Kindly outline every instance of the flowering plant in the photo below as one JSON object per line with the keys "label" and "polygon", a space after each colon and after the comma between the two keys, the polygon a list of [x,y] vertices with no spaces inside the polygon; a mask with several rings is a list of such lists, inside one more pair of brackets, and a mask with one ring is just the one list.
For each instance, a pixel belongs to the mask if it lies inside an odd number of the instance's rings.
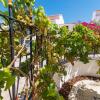
{"label": "flowering plant", "polygon": [[91,22],[89,23],[85,22],[80,23],[84,26],[85,26],[89,28],[94,31],[94,34],[99,35],[100,35],[100,25],[96,25],[98,24]]}

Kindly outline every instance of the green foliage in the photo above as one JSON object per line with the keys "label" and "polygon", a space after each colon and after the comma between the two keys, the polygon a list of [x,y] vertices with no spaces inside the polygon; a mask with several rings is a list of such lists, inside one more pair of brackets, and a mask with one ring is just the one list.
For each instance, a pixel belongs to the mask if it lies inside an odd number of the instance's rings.
{"label": "green foliage", "polygon": [[[90,52],[93,52],[93,49],[94,45],[98,43],[98,40],[91,30],[81,25],[76,25],[72,31],[69,31],[66,27],[66,26],[59,27],[58,25],[52,23],[48,18],[45,13],[44,8],[40,6],[40,7],[33,9],[33,8],[35,1],[33,0],[17,0],[13,1],[13,8],[12,6],[13,12],[14,18],[15,18],[20,21],[21,21],[26,25],[22,25],[23,29],[20,33],[18,25],[14,25],[13,28],[17,30],[15,31],[14,36],[14,42],[13,40],[15,51],[15,56],[18,52],[22,47],[23,46],[19,43],[21,39],[27,37],[26,30],[29,29],[25,26],[32,26],[32,25],[36,26],[37,30],[33,28],[32,29],[33,34],[35,38],[32,42],[33,42],[33,46],[32,50],[33,58],[32,62],[29,61],[29,59],[24,62],[22,62],[19,70],[23,71],[24,73],[29,74],[29,69],[26,63],[30,63],[34,65],[34,69],[33,74],[34,78],[33,79],[33,83],[32,92],[34,93],[34,97],[37,95],[38,98],[41,98],[41,100],[65,100],[59,94],[57,90],[57,87],[54,81],[53,77],[55,73],[57,73],[61,75],[63,75],[67,72],[65,72],[65,66],[60,62],[64,59],[67,61],[71,62],[73,65],[75,60],[79,60],[85,63],[89,62],[88,61],[88,56]],[[0,33],[0,68],[6,67],[12,61],[10,61],[9,34],[8,32],[4,32]],[[12,76],[11,72],[8,68],[4,68],[6,69],[0,70],[0,84],[1,88],[9,89],[10,86],[14,83],[15,77]],[[21,54],[21,56],[25,56],[27,52],[24,50]],[[46,61],[46,64],[43,66],[42,62]],[[7,24],[8,26],[8,24],[5,20],[5,24]]]}
{"label": "green foliage", "polygon": [[99,67],[100,65],[100,60],[97,60],[97,63]]}
{"label": "green foliage", "polygon": [[[7,66],[11,63],[11,59],[10,56],[11,56],[10,52],[10,48],[9,43],[10,43],[9,39],[10,41],[9,36],[9,32],[3,31],[5,32],[0,32],[0,90],[3,88],[5,88],[5,90],[9,89],[14,83],[15,82],[15,78],[12,74],[12,72],[7,68],[3,68]],[[26,27],[23,27],[23,29],[20,33],[19,29],[20,31],[19,26],[19,24],[15,25],[13,22],[13,27],[15,31],[13,35],[14,35],[14,42],[13,40],[14,46],[14,52],[15,56],[22,47],[21,43],[20,45],[20,40],[25,37],[27,36],[26,33]],[[15,8],[14,9],[16,2],[18,3],[19,1],[22,2],[22,0],[14,0],[12,10],[13,8],[13,14],[16,19],[18,14],[18,13],[20,14],[18,11],[18,6]],[[3,26],[2,26],[4,30],[7,30],[8,25],[10,24],[4,19],[3,20],[3,21],[5,25]],[[5,6],[3,7],[7,7],[8,3],[7,5],[8,2],[5,0],[0,0],[0,2]],[[5,10],[5,13],[4,11],[0,11],[0,13],[7,15],[8,15],[8,11]],[[26,51],[24,50],[25,51],[21,54],[22,56],[25,55]],[[28,3],[30,0],[28,1],[26,0],[27,4],[27,6],[29,6]],[[32,1],[31,5],[33,5],[32,3],[35,1],[33,0]],[[24,1],[22,5],[24,6]],[[23,8],[22,6],[21,10]],[[20,6],[21,8],[21,5]]]}
{"label": "green foliage", "polygon": [[96,61],[99,68],[99,71],[98,69],[97,74],[100,74],[100,60],[98,60]]}
{"label": "green foliage", "polygon": [[[15,79],[14,75],[13,77],[9,69],[7,68],[2,69],[4,70],[0,69],[0,90],[2,94],[2,90],[4,87],[5,90],[10,89],[10,87],[14,84],[15,80]],[[1,95],[0,96],[0,100],[2,100],[3,99]]]}
{"label": "green foliage", "polygon": [[[76,25],[73,30],[74,31],[69,32],[65,27],[61,27],[60,32],[59,32],[61,36],[60,35],[60,39],[56,40],[58,41],[56,47],[56,52],[58,52],[59,56],[61,56],[65,55],[65,58],[73,64],[74,60],[77,60],[78,59],[83,62],[86,63],[88,62],[88,56],[90,52],[93,52],[93,48],[94,44],[97,44],[98,43],[98,39],[97,38],[93,33],[94,32],[89,29],[81,25]],[[63,48],[58,48],[61,47]]]}
{"label": "green foliage", "polygon": [[0,0],[0,1],[3,5],[3,6],[7,8],[8,4],[7,5],[7,0]]}
{"label": "green foliage", "polygon": [[38,34],[44,34],[46,36],[49,28],[51,24],[51,23],[46,15],[45,16],[44,8],[40,6],[40,7],[33,10],[34,20],[34,25],[36,25],[39,30]]}
{"label": "green foliage", "polygon": [[30,66],[30,59],[26,59],[28,60],[25,60],[25,62],[21,62],[21,66],[20,64],[19,69],[25,73],[26,74],[28,74],[30,70],[29,66],[30,68],[29,64]]}
{"label": "green foliage", "polygon": [[49,67],[51,66],[46,66],[40,69],[40,73],[38,78],[40,78],[36,81],[35,85],[38,90],[37,89],[38,93],[37,91],[38,95],[42,98],[40,99],[47,100],[64,100],[62,96],[60,96],[57,90],[56,85],[53,79],[52,80],[52,75],[54,75],[53,71],[54,73],[56,69],[52,67],[54,67],[55,66]]}
{"label": "green foliage", "polygon": [[94,20],[92,21],[98,25],[100,25],[100,20],[96,21],[98,20]]}
{"label": "green foliage", "polygon": [[100,74],[100,67],[99,69],[96,74]]}
{"label": "green foliage", "polygon": [[[8,11],[0,11],[1,14],[8,15]],[[1,18],[3,19],[2,16]]]}
{"label": "green foliage", "polygon": [[97,44],[98,43],[98,39],[97,38],[93,33],[93,31],[92,31],[86,27],[85,27],[81,25],[77,25],[74,29],[73,31],[74,31],[72,34],[71,38],[72,37],[71,41],[72,39],[74,43],[72,43],[74,47],[71,47],[75,49],[76,50],[72,50],[72,54],[75,53],[76,53],[76,56],[79,56],[81,61],[85,62],[84,63],[88,62],[88,55],[92,50],[93,52],[93,48],[94,44]]}

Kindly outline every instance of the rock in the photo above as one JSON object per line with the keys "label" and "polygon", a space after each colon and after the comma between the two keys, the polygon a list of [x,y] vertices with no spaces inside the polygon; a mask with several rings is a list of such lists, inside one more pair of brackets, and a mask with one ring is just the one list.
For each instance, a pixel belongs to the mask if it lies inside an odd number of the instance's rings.
{"label": "rock", "polygon": [[79,81],[73,85],[73,86],[69,94],[68,99],[69,100],[100,100],[100,81],[86,80],[83,80]]}
{"label": "rock", "polygon": [[[69,80],[65,82],[59,90],[59,93],[63,96],[65,100],[77,100],[76,95],[77,97],[78,92],[77,92],[80,88],[81,90],[83,86],[83,88],[87,86],[89,88],[91,86],[93,87],[91,88],[98,90],[98,94],[99,92],[99,91],[98,87],[96,89],[96,85],[97,87],[98,85],[100,89],[100,77],[88,76],[76,76],[78,77],[74,77],[74,78]],[[99,84],[96,84],[97,82]],[[95,81],[96,83],[94,83]],[[79,100],[81,100],[80,98]]]}

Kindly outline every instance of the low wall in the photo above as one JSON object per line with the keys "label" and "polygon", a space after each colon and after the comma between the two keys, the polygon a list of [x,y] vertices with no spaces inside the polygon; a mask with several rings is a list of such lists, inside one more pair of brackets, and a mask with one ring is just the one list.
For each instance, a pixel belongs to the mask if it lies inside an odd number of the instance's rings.
{"label": "low wall", "polygon": [[54,75],[54,79],[58,88],[60,88],[61,87],[63,83],[64,82],[68,80],[74,78],[72,77],[81,76],[93,76],[100,77],[100,75],[98,75],[96,74],[100,67],[97,65],[97,61],[94,59],[88,61],[90,62],[85,64],[84,63],[80,61],[76,61],[74,62],[74,66],[70,65],[72,64],[70,63],[63,64],[66,66],[67,75],[62,77],[63,82],[61,80],[60,76],[57,74]]}

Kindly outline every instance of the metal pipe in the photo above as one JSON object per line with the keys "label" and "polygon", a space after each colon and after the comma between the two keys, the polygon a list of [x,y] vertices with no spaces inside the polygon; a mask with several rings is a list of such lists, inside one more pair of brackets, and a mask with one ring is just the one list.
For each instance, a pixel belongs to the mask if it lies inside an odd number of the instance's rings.
{"label": "metal pipe", "polygon": [[30,27],[30,36],[31,34],[30,39],[30,60],[31,64],[30,64],[31,76],[31,80],[33,80],[33,76],[32,69],[33,71],[32,66],[32,60],[33,56],[32,53],[32,29]]}
{"label": "metal pipe", "polygon": [[[14,39],[13,34],[13,22],[10,18],[9,21],[9,32],[10,42],[10,46],[11,58],[11,62],[14,58],[14,44],[13,41],[14,41],[13,37]],[[12,13],[12,4],[11,0],[9,0],[8,5],[9,16],[12,17],[13,16]],[[15,100],[16,97],[15,96],[16,92],[15,94],[15,82],[12,87],[12,99]],[[14,66],[15,65],[11,66],[14,67]],[[13,75],[15,74],[13,73],[12,73]]]}
{"label": "metal pipe", "polygon": [[9,88],[8,92],[9,91],[10,100],[12,100],[11,92]]}

